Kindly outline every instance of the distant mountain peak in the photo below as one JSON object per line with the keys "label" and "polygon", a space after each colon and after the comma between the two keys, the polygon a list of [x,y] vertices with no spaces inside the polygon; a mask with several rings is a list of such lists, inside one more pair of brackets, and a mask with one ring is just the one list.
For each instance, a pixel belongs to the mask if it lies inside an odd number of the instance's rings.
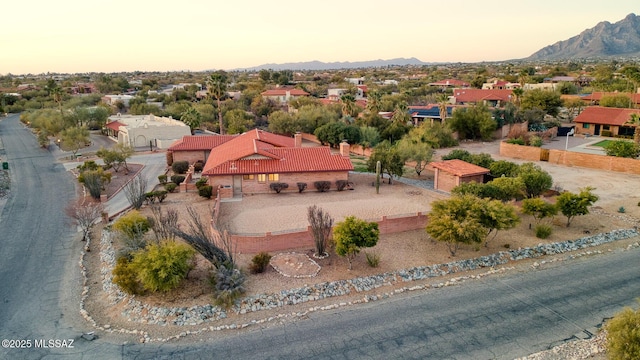
{"label": "distant mountain peak", "polygon": [[640,56],[640,17],[631,12],[623,19],[613,24],[607,21],[600,22],[595,26],[580,33],[580,34],[563,41],[559,41],[551,45],[545,47],[531,55],[527,60],[556,60],[582,58],[631,57]]}
{"label": "distant mountain peak", "polygon": [[347,69],[396,66],[405,66],[412,65],[416,66],[429,65],[434,63],[425,63],[414,57],[410,58],[397,58],[386,60],[379,59],[377,60],[350,62],[329,62],[327,63],[316,60],[304,62],[287,63],[277,64],[273,63],[261,65],[249,68],[235,69],[234,70],[256,71],[265,69],[270,70],[282,71],[283,70],[311,70],[320,71],[324,70]]}

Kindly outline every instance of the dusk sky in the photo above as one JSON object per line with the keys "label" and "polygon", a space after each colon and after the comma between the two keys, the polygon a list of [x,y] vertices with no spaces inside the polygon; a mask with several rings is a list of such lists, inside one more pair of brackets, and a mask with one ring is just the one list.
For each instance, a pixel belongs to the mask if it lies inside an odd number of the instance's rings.
{"label": "dusk sky", "polygon": [[267,1],[247,0],[223,1],[185,0],[181,1],[107,0],[99,2],[83,0],[34,0],[30,1],[10,1],[2,6],[0,46],[0,74],[35,74],[48,72],[67,73],[90,72],[203,70],[244,68],[269,63],[299,62],[316,60],[325,62],[370,60],[414,57],[426,62],[470,62],[495,61],[527,57],[543,47],[576,35],[602,21],[616,22],[640,9],[638,0],[593,1],[555,0],[470,0],[448,1],[416,0],[329,0],[318,2],[283,0]]}

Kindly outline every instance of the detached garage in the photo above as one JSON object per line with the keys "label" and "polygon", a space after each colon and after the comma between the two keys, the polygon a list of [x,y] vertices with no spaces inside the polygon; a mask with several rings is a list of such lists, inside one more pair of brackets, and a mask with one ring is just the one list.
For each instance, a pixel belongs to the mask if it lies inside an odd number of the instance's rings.
{"label": "detached garage", "polygon": [[430,164],[434,169],[434,189],[449,192],[455,187],[461,184],[474,181],[479,183],[483,183],[484,175],[489,174],[491,170],[457,159],[456,159],[439,162],[433,162]]}

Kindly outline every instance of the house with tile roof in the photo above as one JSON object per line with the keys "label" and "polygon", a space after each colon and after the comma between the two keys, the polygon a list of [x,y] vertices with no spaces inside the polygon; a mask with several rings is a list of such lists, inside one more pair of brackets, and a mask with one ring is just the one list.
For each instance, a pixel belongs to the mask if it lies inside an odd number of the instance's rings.
{"label": "house with tile roof", "polygon": [[303,90],[289,87],[280,87],[273,89],[267,90],[261,93],[261,96],[266,99],[273,101],[279,104],[285,104],[294,99],[300,97],[305,96],[309,96],[310,94]]}
{"label": "house with tile roof", "polygon": [[298,191],[297,183],[306,183],[308,189],[312,189],[315,181],[329,181],[334,189],[338,180],[348,181],[348,173],[354,169],[349,156],[349,144],[345,143],[341,144],[339,154],[332,154],[330,147],[302,147],[302,137],[299,133],[293,138],[274,134],[261,130],[255,129],[239,135],[212,148],[202,171],[202,176],[208,177],[208,184],[216,188],[221,188],[221,197],[237,197],[243,194],[264,193],[271,192],[270,183],[286,183],[289,187],[286,191],[293,192]]}
{"label": "house with tile roof", "polygon": [[491,89],[457,88],[453,90],[453,96],[452,94],[453,102],[457,105],[461,105],[484,104],[490,107],[503,107],[506,103],[511,101],[513,91],[510,89]]}
{"label": "house with tile roof", "polygon": [[631,119],[631,114],[640,114],[640,109],[617,108],[594,106],[587,106],[574,120],[576,126],[575,130],[576,134],[603,135],[607,134],[611,136],[633,136],[635,128],[629,125],[624,124]]}
{"label": "house with tile roof", "polygon": [[482,183],[484,182],[484,176],[490,173],[490,170],[458,159],[452,159],[439,162],[433,162],[429,164],[434,170],[434,189],[449,192],[457,186],[463,183],[473,182]]}
{"label": "house with tile roof", "polygon": [[182,139],[175,141],[166,151],[171,154],[170,156],[171,162],[182,161],[186,161],[191,164],[199,161],[205,163],[207,160],[212,149],[240,135],[188,135],[182,137]]}
{"label": "house with tile roof", "polygon": [[582,97],[582,100],[586,102],[591,105],[599,105],[601,99],[604,97],[624,96],[628,97],[630,102],[629,105],[632,106],[636,106],[640,105],[640,93],[616,92],[594,92]]}

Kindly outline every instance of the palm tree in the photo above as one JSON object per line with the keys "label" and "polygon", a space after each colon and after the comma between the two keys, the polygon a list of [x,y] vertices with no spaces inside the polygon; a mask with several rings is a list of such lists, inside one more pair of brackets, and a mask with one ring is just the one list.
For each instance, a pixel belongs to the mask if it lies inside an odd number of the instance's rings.
{"label": "palm tree", "polygon": [[62,108],[62,104],[63,92],[61,88],[56,86],[50,90],[50,96],[51,94],[53,100],[58,104],[61,116],[63,113]]}
{"label": "palm tree", "polygon": [[636,113],[632,113],[634,114],[631,114],[630,118],[625,124],[631,125],[635,128],[634,131],[634,142],[638,145],[640,145],[640,114]]}
{"label": "palm tree", "polygon": [[448,95],[444,94],[440,94],[437,98],[439,110],[439,115],[442,123],[444,123],[446,119],[448,114],[447,111],[447,106],[449,103],[449,99]]}
{"label": "palm tree", "polygon": [[370,113],[377,114],[379,113],[380,109],[380,104],[382,96],[382,95],[379,91],[374,89],[369,92],[367,102],[367,109]]}
{"label": "palm tree", "polygon": [[343,117],[348,118],[346,117],[351,117],[354,115],[355,109],[355,98],[353,95],[349,94],[345,94],[341,96],[342,108]]}
{"label": "palm tree", "polygon": [[524,92],[523,88],[519,87],[517,87],[512,90],[512,94],[514,98],[513,102],[519,109],[520,104],[520,100]]}
{"label": "palm tree", "polygon": [[218,116],[219,122],[219,134],[225,134],[222,115],[221,100],[227,93],[228,79],[226,72],[222,71],[217,71],[210,76],[208,83],[208,89],[209,95],[216,99],[217,103]]}
{"label": "palm tree", "polygon": [[193,133],[195,129],[199,127],[201,123],[201,115],[194,107],[190,107],[185,111],[183,112],[180,118],[180,120],[190,127],[191,128],[191,132]]}

